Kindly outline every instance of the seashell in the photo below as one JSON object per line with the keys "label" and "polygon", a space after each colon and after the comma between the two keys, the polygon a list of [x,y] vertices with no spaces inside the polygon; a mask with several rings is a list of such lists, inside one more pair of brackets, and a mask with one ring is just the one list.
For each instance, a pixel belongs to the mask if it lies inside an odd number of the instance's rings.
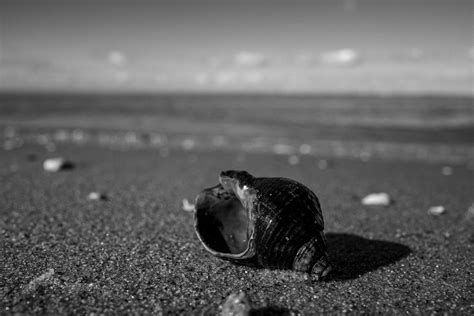
{"label": "seashell", "polygon": [[72,169],[74,166],[72,162],[68,161],[61,157],[58,157],[54,158],[46,159],[43,163],[43,169],[48,172],[57,172],[63,170]]}
{"label": "seashell", "polygon": [[446,212],[446,208],[443,206],[433,206],[428,209],[428,214],[432,215],[437,216],[444,214]]}
{"label": "seashell", "polygon": [[373,193],[368,195],[363,198],[361,202],[363,205],[374,206],[387,206],[391,204],[391,199],[389,195],[389,194],[382,192],[380,193]]}
{"label": "seashell", "polygon": [[257,178],[244,171],[222,171],[219,177],[219,184],[203,190],[196,198],[195,229],[198,237],[207,251],[214,255],[238,264],[275,269],[289,269],[312,274],[318,280],[328,274],[331,268],[328,258],[322,211],[317,197],[312,191],[302,184],[286,178]]}

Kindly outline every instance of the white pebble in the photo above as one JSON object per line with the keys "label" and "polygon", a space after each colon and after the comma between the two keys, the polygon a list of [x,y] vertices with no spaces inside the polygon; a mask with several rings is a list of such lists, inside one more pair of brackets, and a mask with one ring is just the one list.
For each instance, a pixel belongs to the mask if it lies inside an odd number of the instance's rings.
{"label": "white pebble", "polygon": [[428,209],[428,214],[432,215],[437,216],[441,215],[446,212],[446,210],[444,206],[433,206]]}
{"label": "white pebble", "polygon": [[190,138],[187,138],[182,141],[181,145],[183,149],[188,151],[193,149],[196,145],[195,141],[194,140]]}
{"label": "white pebble", "polygon": [[68,131],[66,130],[61,129],[57,131],[56,131],[54,135],[54,139],[61,142],[64,142],[68,140],[70,136]]}
{"label": "white pebble", "polygon": [[58,157],[54,158],[46,159],[43,163],[43,169],[48,172],[57,172],[64,169],[68,166],[68,164],[64,158],[60,157]]}
{"label": "white pebble", "polygon": [[221,316],[245,316],[250,315],[252,308],[251,304],[249,300],[244,292],[238,293],[233,293],[228,296],[222,306]]}
{"label": "white pebble", "polygon": [[295,165],[299,164],[300,160],[300,158],[299,157],[295,155],[292,155],[288,157],[288,163],[291,165]]}
{"label": "white pebble", "polygon": [[186,198],[182,200],[182,210],[188,212],[194,212],[195,210],[195,205],[191,203],[186,199]]}
{"label": "white pebble", "polygon": [[385,193],[381,192],[383,193],[374,193],[370,194],[365,197],[361,201],[363,205],[386,206],[387,206],[391,203],[391,199],[389,195],[390,194]]}
{"label": "white pebble", "polygon": [[443,166],[445,167],[442,167],[441,171],[442,175],[447,176],[449,176],[453,174],[453,170],[452,167],[448,166]]}
{"label": "white pebble", "polygon": [[85,131],[83,131],[79,129],[74,129],[72,133],[72,140],[76,142],[83,142],[85,140],[86,136],[84,132]]}
{"label": "white pebble", "polygon": [[310,154],[312,149],[310,145],[308,144],[301,144],[299,148],[300,153],[304,155]]}
{"label": "white pebble", "polygon": [[159,146],[164,144],[166,141],[165,137],[159,134],[155,133],[154,133],[150,135],[150,143],[155,146]]}
{"label": "white pebble", "polygon": [[130,131],[126,133],[124,139],[125,137],[125,142],[128,143],[133,144],[138,143],[140,142],[139,137],[135,132]]}
{"label": "white pebble", "polygon": [[87,197],[88,200],[106,200],[106,196],[105,195],[98,192],[90,192]]}

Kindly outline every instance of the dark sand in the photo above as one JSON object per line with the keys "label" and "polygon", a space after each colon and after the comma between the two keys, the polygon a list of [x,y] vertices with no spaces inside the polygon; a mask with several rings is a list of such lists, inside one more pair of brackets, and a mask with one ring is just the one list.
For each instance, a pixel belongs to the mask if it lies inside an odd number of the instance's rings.
{"label": "dark sand", "polygon": [[[216,313],[227,294],[246,291],[256,310],[264,312],[313,312],[340,313],[346,311],[392,313],[427,313],[474,314],[473,271],[474,214],[468,215],[467,210],[473,202],[474,110],[471,97],[256,96],[167,96],[0,94],[0,139],[3,147],[0,151],[0,313],[82,314],[103,313]],[[258,176],[283,176],[299,180],[314,190],[320,198],[324,213],[330,255],[336,269],[325,282],[309,283],[290,273],[237,266],[213,257],[204,250],[194,232],[192,214],[181,210],[182,198],[192,199],[202,189],[215,184],[220,170],[246,169]],[[63,156],[76,164],[74,169],[56,173],[46,173],[41,166],[44,158]],[[273,154],[276,144],[289,145],[298,152],[301,144],[311,145],[311,155],[299,154],[300,163],[290,166],[288,156]],[[361,206],[360,199],[371,192],[388,192],[396,202],[388,207]],[[444,205],[447,213],[437,217],[427,214],[428,207]],[[108,200],[89,201],[86,196],[93,191],[106,193]],[[328,169],[320,169],[317,162],[323,158],[328,160]],[[444,176],[441,171],[446,164],[451,167],[452,175]],[[155,132],[167,142],[153,145]]]}
{"label": "dark sand", "polygon": [[[473,219],[468,219],[466,211],[473,202],[474,171],[463,165],[454,165],[452,176],[442,176],[440,164],[374,160],[369,161],[329,158],[329,169],[319,170],[316,156],[302,156],[299,164],[290,167],[286,156],[258,153],[240,153],[208,150],[186,151],[172,149],[165,158],[155,149],[120,150],[103,148],[93,145],[60,145],[53,154],[36,145],[27,144],[11,151],[2,150],[0,157],[0,210],[1,214],[0,239],[2,253],[0,257],[0,313],[82,314],[97,313],[215,313],[227,295],[242,290],[246,292],[257,310],[276,312],[343,312],[420,313],[447,312],[451,314],[473,314]],[[337,269],[327,281],[311,284],[292,274],[233,265],[207,254],[194,233],[192,214],[181,210],[181,199],[192,199],[200,189],[215,184],[220,170],[233,168],[245,169],[259,176],[286,176],[303,182],[317,193],[323,206],[330,255]],[[44,158],[60,155],[71,159],[77,164],[74,169],[57,173],[47,173],[41,168]],[[387,207],[366,207],[359,203],[365,194],[381,191],[389,192],[396,203]],[[448,211],[439,217],[427,215],[427,209],[434,205],[444,205]],[[86,196],[92,191],[105,192],[108,201],[89,201]]]}

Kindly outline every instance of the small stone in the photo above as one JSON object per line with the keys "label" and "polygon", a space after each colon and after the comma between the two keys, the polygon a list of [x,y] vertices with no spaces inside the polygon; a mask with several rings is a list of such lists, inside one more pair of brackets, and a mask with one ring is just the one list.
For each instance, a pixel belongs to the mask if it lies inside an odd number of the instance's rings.
{"label": "small stone", "polygon": [[299,157],[295,155],[292,155],[288,157],[288,163],[291,165],[295,165],[299,164],[300,160],[300,158]]}
{"label": "small stone", "polygon": [[70,135],[68,131],[67,130],[59,129],[61,130],[57,130],[54,135],[54,138],[56,141],[63,142],[67,141],[70,137]]}
{"label": "small stone", "polygon": [[452,167],[448,166],[443,166],[441,170],[442,175],[447,176],[449,176],[453,174],[453,170]]}
{"label": "small stone", "polygon": [[107,200],[106,194],[105,196],[104,194],[97,192],[90,192],[87,197],[87,199],[92,201],[101,200]]}
{"label": "small stone", "polygon": [[182,200],[182,210],[188,212],[194,212],[195,210],[195,205],[191,203],[186,199],[186,198]]}
{"label": "small stone", "polygon": [[312,149],[310,145],[308,144],[301,144],[299,148],[300,153],[304,155],[310,154]]}
{"label": "small stone", "polygon": [[361,201],[363,205],[378,206],[386,206],[390,205],[391,201],[389,194],[385,193],[381,192],[383,193],[374,193],[370,194],[365,197]]}
{"label": "small stone", "polygon": [[70,169],[74,168],[72,163],[65,160],[65,159],[61,157],[57,157],[55,158],[46,159],[43,163],[43,169],[48,172],[57,172],[63,170]]}
{"label": "small stone", "polygon": [[222,306],[221,316],[245,316],[250,315],[251,309],[251,305],[249,300],[244,292],[238,293],[233,293],[228,296]]}
{"label": "small stone", "polygon": [[81,142],[85,141],[86,136],[84,132],[85,131],[83,131],[79,129],[74,129],[71,136],[73,141],[76,142]]}
{"label": "small stone", "polygon": [[444,206],[433,206],[428,209],[428,214],[435,216],[438,216],[443,214],[447,211],[446,210]]}
{"label": "small stone", "polygon": [[183,140],[181,144],[182,148],[187,151],[191,150],[196,146],[196,142],[192,139],[191,138],[187,138]]}

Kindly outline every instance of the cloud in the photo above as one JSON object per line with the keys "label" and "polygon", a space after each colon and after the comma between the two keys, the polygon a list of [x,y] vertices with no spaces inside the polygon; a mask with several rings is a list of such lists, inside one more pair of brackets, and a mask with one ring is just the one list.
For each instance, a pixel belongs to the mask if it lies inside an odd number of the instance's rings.
{"label": "cloud", "polygon": [[261,71],[253,70],[255,71],[250,71],[242,73],[241,78],[240,78],[242,83],[244,84],[248,84],[253,85],[260,84],[264,81],[265,77],[263,73]]}
{"label": "cloud", "polygon": [[233,71],[219,71],[213,76],[213,80],[216,84],[221,86],[223,85],[227,85],[232,83],[236,80],[237,76],[237,72]]}
{"label": "cloud", "polygon": [[107,55],[107,59],[109,63],[117,67],[125,65],[127,61],[127,59],[124,53],[120,51],[116,50],[112,50],[114,51],[110,51]]}
{"label": "cloud", "polygon": [[199,72],[194,75],[194,80],[196,84],[201,85],[206,85],[210,83],[211,83],[212,79],[213,79],[210,73],[209,73],[202,71],[203,72]]}
{"label": "cloud", "polygon": [[342,66],[350,66],[355,64],[360,61],[360,56],[356,51],[351,49],[347,48],[323,53],[320,57],[320,61],[324,64]]}
{"label": "cloud", "polygon": [[263,72],[259,70],[226,69],[224,69],[214,72],[199,71],[194,74],[194,83],[200,86],[206,86],[227,87],[231,86],[236,87],[260,85],[264,83],[266,78]]}
{"label": "cloud", "polygon": [[264,65],[267,63],[267,59],[263,54],[255,52],[243,51],[238,53],[234,56],[233,61],[234,65],[238,67],[259,67]]}

